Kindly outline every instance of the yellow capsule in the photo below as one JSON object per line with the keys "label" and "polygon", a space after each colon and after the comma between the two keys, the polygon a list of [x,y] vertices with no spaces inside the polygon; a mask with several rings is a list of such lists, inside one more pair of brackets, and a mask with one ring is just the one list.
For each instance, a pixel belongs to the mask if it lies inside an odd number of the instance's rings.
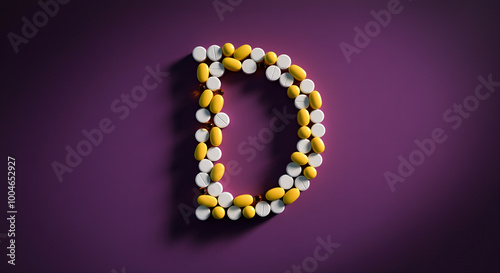
{"label": "yellow capsule", "polygon": [[310,121],[310,115],[307,109],[300,109],[297,114],[297,120],[299,124],[299,125],[304,126],[308,125]]}
{"label": "yellow capsule", "polygon": [[223,164],[222,163],[218,163],[213,166],[213,167],[210,174],[211,180],[216,182],[220,180],[223,176],[225,171],[225,168]]}
{"label": "yellow capsule", "polygon": [[209,106],[210,103],[213,97],[213,91],[208,89],[206,89],[201,95],[199,101],[200,108],[201,107],[205,107]]}
{"label": "yellow capsule", "polygon": [[304,153],[298,152],[294,152],[291,156],[291,160],[297,164],[299,165],[303,165],[307,164],[308,160],[308,158]]}
{"label": "yellow capsule", "polygon": [[319,92],[315,90],[310,93],[309,96],[310,105],[312,109],[319,109],[322,105],[322,100],[321,96]]}
{"label": "yellow capsule", "polygon": [[267,191],[265,195],[266,199],[270,201],[272,201],[282,198],[285,193],[284,189],[280,187],[276,187]]}
{"label": "yellow capsule", "polygon": [[309,166],[305,168],[303,172],[304,176],[308,179],[313,179],[317,176],[317,172],[315,168],[311,166]]}
{"label": "yellow capsule", "polygon": [[247,194],[242,194],[244,195],[240,195],[235,198],[234,197],[233,204],[237,207],[245,207],[251,205],[253,202],[253,198],[251,195]]}
{"label": "yellow capsule", "polygon": [[213,146],[218,146],[221,144],[222,140],[222,133],[220,128],[218,127],[213,127],[210,131],[210,141]]}
{"label": "yellow capsule", "polygon": [[207,64],[205,63],[200,63],[197,70],[197,77],[200,83],[204,83],[208,80],[209,74],[209,68]]}
{"label": "yellow capsule", "polygon": [[269,51],[271,52],[267,52],[264,57],[264,61],[266,65],[271,65],[275,64],[277,60],[277,56],[275,52]]}
{"label": "yellow capsule", "polygon": [[321,138],[318,137],[314,137],[311,141],[311,145],[314,152],[316,153],[320,153],[324,152],[325,148],[325,145]]}
{"label": "yellow capsule", "polygon": [[252,50],[251,46],[247,44],[241,46],[234,51],[234,58],[240,61],[248,57],[250,54]]}
{"label": "yellow capsule", "polygon": [[223,66],[227,69],[231,71],[237,72],[237,71],[241,70],[242,65],[240,61],[233,58],[227,57],[222,60],[222,62]]}
{"label": "yellow capsule", "polygon": [[255,208],[252,206],[249,205],[247,206],[243,209],[242,213],[245,218],[250,219],[254,217],[255,215]]}
{"label": "yellow capsule", "polygon": [[296,65],[291,65],[288,69],[288,71],[296,80],[301,81],[305,79],[307,75],[307,74],[304,69]]}
{"label": "yellow capsule", "polygon": [[300,195],[300,191],[296,188],[291,188],[293,189],[288,190],[284,196],[283,199],[284,204],[288,205],[296,201]]}
{"label": "yellow capsule", "polygon": [[311,133],[311,129],[307,126],[301,126],[298,131],[298,136],[302,139],[306,139],[310,137]]}
{"label": "yellow capsule", "polygon": [[224,208],[220,207],[222,206],[218,206],[214,208],[213,208],[212,212],[212,216],[216,219],[221,219],[225,216],[225,212]]}
{"label": "yellow capsule", "polygon": [[288,87],[287,92],[288,97],[293,99],[297,97],[300,93],[300,88],[296,85],[290,85],[292,86]]}
{"label": "yellow capsule", "polygon": [[205,157],[207,153],[207,146],[204,142],[200,142],[196,147],[195,151],[194,156],[196,160],[200,161],[205,158]]}
{"label": "yellow capsule", "polygon": [[197,199],[199,205],[201,205],[207,207],[215,207],[217,204],[217,200],[215,197],[208,195],[200,195]]}
{"label": "yellow capsule", "polygon": [[224,56],[228,57],[232,55],[234,53],[235,49],[233,44],[231,43],[225,43],[222,48],[222,52]]}
{"label": "yellow capsule", "polygon": [[214,96],[213,97],[210,103],[210,107],[209,108],[211,112],[215,114],[219,113],[222,109],[223,108],[224,100],[222,96],[218,94]]}

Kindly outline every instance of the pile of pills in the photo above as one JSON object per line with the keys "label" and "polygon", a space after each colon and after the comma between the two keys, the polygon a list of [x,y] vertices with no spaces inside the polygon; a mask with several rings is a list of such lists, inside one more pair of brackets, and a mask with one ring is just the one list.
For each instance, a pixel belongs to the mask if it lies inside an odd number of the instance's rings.
{"label": "pile of pills", "polygon": [[[227,216],[230,220],[237,220],[242,216],[249,219],[255,216],[266,217],[272,212],[276,214],[282,213],[286,206],[296,201],[302,192],[309,188],[311,179],[315,178],[317,174],[316,168],[322,164],[322,158],[321,153],[326,149],[321,137],[325,134],[326,130],[323,124],[324,114],[320,109],[322,105],[322,99],[320,93],[316,91],[314,82],[308,78],[305,70],[291,62],[291,58],[285,54],[278,55],[272,51],[266,52],[260,48],[253,48],[246,44],[236,48],[230,43],[226,43],[221,47],[214,44],[207,49],[198,45],[191,54],[198,63],[197,76],[202,91],[199,101],[200,108],[196,113],[196,118],[204,127],[196,131],[195,137],[198,142],[195,150],[194,157],[199,163],[199,172],[195,178],[195,182],[200,188],[200,195],[197,200],[200,206],[196,209],[195,214],[198,219],[205,220],[211,216],[216,219],[221,219]],[[224,103],[223,92],[219,78],[228,70],[234,72],[242,71],[247,74],[255,73],[258,69],[264,69],[266,77],[271,81],[278,81],[281,86],[287,89],[287,96],[294,100],[295,106],[298,110],[297,121],[300,127],[297,133],[300,139],[297,143],[297,151],[292,153],[290,163],[286,166],[285,173],[278,180],[278,186],[267,191],[263,196],[246,194],[234,197],[231,193],[224,191],[220,179],[224,176],[225,166],[221,163],[215,163],[222,158],[222,152],[219,147],[222,142],[222,129],[230,125],[230,117],[222,111]]]}

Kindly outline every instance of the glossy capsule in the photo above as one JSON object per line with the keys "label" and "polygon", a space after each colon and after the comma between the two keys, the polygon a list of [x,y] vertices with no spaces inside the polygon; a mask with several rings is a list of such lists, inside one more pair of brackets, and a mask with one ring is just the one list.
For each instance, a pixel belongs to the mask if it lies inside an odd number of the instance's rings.
{"label": "glossy capsule", "polygon": [[213,208],[212,212],[212,216],[216,219],[221,219],[225,216],[225,212],[224,208],[223,208],[220,206],[215,206],[217,207]]}
{"label": "glossy capsule", "polygon": [[268,201],[273,201],[279,199],[284,196],[285,192],[283,188],[279,187],[276,187],[271,189],[266,192],[265,196]]}
{"label": "glossy capsule", "polygon": [[242,66],[242,65],[240,61],[236,59],[228,57],[227,57],[222,60],[222,62],[223,66],[227,69],[234,72],[241,70]]}
{"label": "glossy capsule", "polygon": [[299,125],[304,126],[308,125],[310,121],[310,117],[309,113],[307,109],[303,108],[304,109],[300,109],[297,114],[297,121]]}
{"label": "glossy capsule", "polygon": [[305,168],[303,172],[304,176],[308,179],[313,179],[317,176],[317,172],[315,168],[311,166],[309,166]]}
{"label": "glossy capsule", "polygon": [[213,127],[210,131],[210,141],[212,145],[216,147],[220,145],[222,141],[222,132],[220,128],[218,127]]}
{"label": "glossy capsule", "polygon": [[209,106],[210,111],[215,114],[219,113],[222,109],[224,104],[224,100],[222,96],[218,94],[214,96],[213,97]]}
{"label": "glossy capsule", "polygon": [[309,95],[309,99],[311,108],[315,109],[319,109],[322,105],[322,99],[320,93],[317,91],[312,91]]}
{"label": "glossy capsule", "polygon": [[217,204],[217,200],[215,197],[208,195],[200,195],[197,199],[198,204],[202,206],[209,207],[215,207]]}
{"label": "glossy capsule", "polygon": [[305,79],[307,75],[307,74],[304,69],[296,65],[291,65],[288,69],[288,71],[296,80],[301,81]]}
{"label": "glossy capsule", "polygon": [[296,85],[290,85],[292,86],[288,87],[287,92],[287,96],[292,99],[296,98],[300,93],[300,88]]}
{"label": "glossy capsule", "polygon": [[233,44],[231,43],[225,43],[222,48],[222,52],[224,56],[228,57],[232,55],[234,53],[235,49]]}
{"label": "glossy capsule", "polygon": [[297,164],[299,165],[303,165],[307,164],[308,160],[308,158],[304,153],[298,152],[294,152],[291,156],[291,160]]}
{"label": "glossy capsule", "polygon": [[201,95],[199,101],[199,105],[204,108],[209,106],[211,101],[213,97],[213,91],[208,89],[206,89]]}
{"label": "glossy capsule", "polygon": [[216,182],[220,180],[223,176],[225,171],[225,168],[223,164],[222,163],[218,163],[216,164],[215,164],[210,173],[210,177],[212,181],[216,181]]}
{"label": "glossy capsule", "polygon": [[249,205],[245,207],[244,208],[242,212],[243,216],[248,219],[250,219],[254,217],[255,215],[255,208],[252,206]]}
{"label": "glossy capsule", "polygon": [[275,52],[269,51],[271,52],[267,52],[264,57],[264,61],[266,65],[272,65],[276,63],[277,61],[277,56]]}
{"label": "glossy capsule", "polygon": [[251,46],[247,44],[246,44],[237,48],[234,52],[233,57],[238,60],[240,61],[243,60],[249,56],[252,50]]}
{"label": "glossy capsule", "polygon": [[204,83],[208,80],[209,76],[209,68],[207,64],[205,63],[200,63],[197,70],[197,77],[200,83]]}
{"label": "glossy capsule", "polygon": [[297,133],[300,138],[302,139],[306,139],[310,137],[311,133],[311,129],[307,126],[301,126],[298,131]]}
{"label": "glossy capsule", "polygon": [[234,198],[233,202],[234,206],[239,207],[245,207],[251,205],[253,202],[253,198],[251,195],[247,194],[242,194],[244,195],[240,195],[235,198]]}
{"label": "glossy capsule", "polygon": [[291,188],[293,189],[288,190],[285,194],[283,198],[283,203],[287,205],[292,203],[296,201],[300,195],[300,193],[299,189],[295,188]]}
{"label": "glossy capsule", "polygon": [[207,153],[207,145],[203,142],[199,142],[195,149],[194,156],[196,160],[200,161],[204,159]]}
{"label": "glossy capsule", "polygon": [[311,141],[311,145],[314,152],[319,154],[325,151],[325,145],[321,138],[318,137],[314,137]]}

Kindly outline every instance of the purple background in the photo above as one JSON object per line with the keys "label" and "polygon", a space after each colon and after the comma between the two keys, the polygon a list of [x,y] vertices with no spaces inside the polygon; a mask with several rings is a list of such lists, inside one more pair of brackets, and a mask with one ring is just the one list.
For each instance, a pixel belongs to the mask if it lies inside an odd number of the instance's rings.
{"label": "purple background", "polygon": [[[6,36],[10,32],[20,33],[22,16],[30,18],[40,9],[36,1],[1,1],[2,81],[2,157],[16,156],[17,238],[15,268],[6,264],[6,238],[1,238],[1,271],[74,272],[86,271],[105,272],[155,272],[282,272],[312,256],[319,237],[341,244],[327,260],[318,263],[317,272],[394,271],[498,271],[500,266],[499,203],[500,156],[499,91],[495,92],[455,131],[442,119],[443,112],[473,93],[480,75],[500,82],[500,4],[495,1],[402,1],[403,12],[393,16],[391,21],[348,65],[338,45],[343,41],[353,45],[354,29],[373,20],[369,11],[385,9],[388,1],[315,1],[295,3],[245,0],[220,20],[211,1],[136,1],[125,4],[73,1],[61,7],[59,13],[15,54]],[[191,92],[196,89],[196,64],[189,54],[195,46],[227,43],[245,44],[290,55],[293,62],[305,68],[323,97],[326,128],[324,162],[310,188],[281,215],[265,219],[199,222],[192,214],[186,225],[178,208],[181,203],[191,206],[197,163],[193,158],[196,103]],[[252,162],[237,152],[238,145],[268,125],[273,108],[295,110],[279,84],[268,82],[262,74],[249,76],[227,72],[222,79],[226,103],[224,109],[234,122],[224,132],[222,163],[234,159],[242,169],[225,188],[234,194],[259,193],[276,185],[295,147],[297,124],[288,125]],[[84,137],[80,131],[96,128],[102,118],[110,118],[116,128],[60,183],[50,165],[54,161],[64,162],[66,144],[74,148]],[[443,128],[448,138],[392,193],[383,175],[385,171],[397,172],[399,154],[406,158],[416,147],[413,140],[429,138],[434,128]],[[157,66],[171,74],[121,121],[110,109],[110,103],[142,82],[147,66]],[[6,183],[1,187],[2,207],[6,210]],[[6,233],[7,223],[2,221],[0,233]]]}

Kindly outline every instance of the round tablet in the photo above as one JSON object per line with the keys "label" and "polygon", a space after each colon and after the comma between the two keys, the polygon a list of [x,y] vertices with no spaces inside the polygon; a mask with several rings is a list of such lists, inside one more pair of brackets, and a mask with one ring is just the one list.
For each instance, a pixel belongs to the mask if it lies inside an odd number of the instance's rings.
{"label": "round tablet", "polygon": [[243,61],[242,65],[242,69],[245,74],[253,74],[257,69],[257,65],[255,61],[251,59],[247,59]]}
{"label": "round tablet", "polygon": [[311,149],[311,144],[310,140],[306,139],[302,139],[298,141],[296,147],[297,145],[297,150],[302,153],[307,154]]}
{"label": "round tablet", "polygon": [[322,156],[320,154],[316,153],[311,153],[308,157],[308,162],[310,166],[315,167],[319,167],[322,163]]}
{"label": "round tablet", "polygon": [[279,214],[283,212],[285,208],[285,205],[281,199],[279,199],[271,202],[270,207],[271,205],[271,211],[276,214]]}
{"label": "round tablet", "polygon": [[198,62],[203,62],[206,58],[207,57],[205,48],[201,46],[198,46],[194,48],[192,52],[192,57]]}
{"label": "round tablet", "polygon": [[225,69],[222,63],[220,62],[214,62],[210,65],[209,70],[210,74],[216,77],[221,77],[224,73]]}
{"label": "round tablet", "polygon": [[311,111],[310,116],[311,121],[314,123],[321,123],[324,119],[324,113],[322,112],[323,111],[318,109],[316,110]]}
{"label": "round tablet", "polygon": [[306,177],[302,176],[297,176],[299,177],[295,178],[295,184],[294,182],[295,187],[301,191],[304,191],[308,189],[310,185],[310,182]]}
{"label": "round tablet", "polygon": [[261,201],[257,203],[255,207],[256,214],[260,216],[261,217],[265,217],[269,215],[271,208],[271,207],[268,202],[264,201]]}
{"label": "round tablet", "polygon": [[279,79],[281,75],[281,71],[276,65],[272,65],[267,68],[265,73],[268,80],[273,81],[275,81]]}
{"label": "round tablet", "polygon": [[309,100],[307,96],[308,95],[301,94],[295,98],[294,103],[297,109],[304,109],[309,107]]}
{"label": "round tablet", "polygon": [[294,81],[294,80],[293,76],[289,73],[284,73],[280,76],[279,81],[281,86],[286,88],[292,85]]}
{"label": "round tablet", "polygon": [[235,206],[232,206],[228,208],[227,213],[228,218],[232,220],[237,220],[241,217],[242,213],[241,209],[240,208]]}
{"label": "round tablet", "polygon": [[212,161],[218,161],[222,156],[222,152],[220,148],[216,147],[209,147],[207,151],[207,158]]}
{"label": "round tablet", "polygon": [[204,159],[199,162],[199,170],[202,172],[207,173],[211,171],[213,167],[213,162],[207,159]]}
{"label": "round tablet", "polygon": [[288,55],[284,54],[280,54],[282,55],[278,56],[276,64],[280,69],[284,70],[288,68],[291,64],[291,59]]}
{"label": "round tablet", "polygon": [[198,219],[202,221],[203,221],[209,218],[211,214],[210,209],[204,206],[198,206],[195,211],[195,214]]}
{"label": "round tablet", "polygon": [[315,137],[323,137],[326,132],[326,128],[320,123],[315,123],[311,128],[312,135]]}
{"label": "round tablet", "polygon": [[312,92],[314,90],[315,86],[314,82],[313,81],[309,79],[304,79],[300,84],[300,88],[302,92],[303,93],[308,94]]}
{"label": "round tablet", "polygon": [[286,167],[286,171],[288,175],[292,176],[290,177],[295,177],[299,176],[302,171],[301,167],[297,164],[293,162],[290,162]]}
{"label": "round tablet", "polygon": [[293,178],[290,176],[286,174],[285,174],[280,177],[278,182],[280,187],[286,190],[290,189],[293,186],[294,182]]}
{"label": "round tablet", "polygon": [[208,193],[209,194],[215,197],[219,196],[222,192],[223,191],[223,187],[221,183],[219,182],[212,182],[214,183],[210,183],[207,189]]}
{"label": "round tablet", "polygon": [[[200,108],[196,113],[196,119],[201,123],[205,123],[209,121],[211,117],[210,112],[208,109],[204,108]],[[196,135],[195,136],[196,138]]]}
{"label": "round tablet", "polygon": [[213,77],[213,76],[209,78],[208,79],[206,83],[207,88],[212,90],[214,91],[220,89],[221,85],[221,84],[220,80],[216,77]]}
{"label": "round tablet", "polygon": [[207,53],[206,53],[208,57],[211,61],[217,61],[221,59],[222,55],[222,49],[217,45],[212,45],[207,49]]}
{"label": "round tablet", "polygon": [[231,206],[233,202],[233,196],[231,193],[227,192],[222,192],[218,197],[218,202],[221,207],[227,208]]}
{"label": "round tablet", "polygon": [[209,138],[209,133],[207,129],[201,128],[202,129],[198,129],[195,133],[195,139],[199,142],[206,142]]}
{"label": "round tablet", "polygon": [[250,55],[251,59],[258,63],[259,62],[263,61],[265,54],[264,50],[260,48],[254,48],[251,53]]}
{"label": "round tablet", "polygon": [[215,115],[214,120],[215,125],[220,128],[224,128],[228,126],[230,122],[230,118],[229,117],[226,113],[222,112],[220,112]]}
{"label": "round tablet", "polygon": [[210,183],[210,177],[207,173],[201,172],[200,173],[199,172],[195,178],[195,182],[198,186],[204,188],[202,187],[207,187]]}

